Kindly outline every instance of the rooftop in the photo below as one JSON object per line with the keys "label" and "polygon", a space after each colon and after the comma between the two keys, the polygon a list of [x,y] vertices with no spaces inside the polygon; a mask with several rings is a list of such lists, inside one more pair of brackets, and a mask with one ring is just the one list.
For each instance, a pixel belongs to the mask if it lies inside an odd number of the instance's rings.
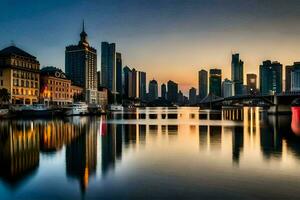
{"label": "rooftop", "polygon": [[0,55],[16,55],[30,58],[35,59],[36,59],[36,57],[31,55],[32,54],[30,54],[19,48],[15,46],[10,46],[8,47],[7,47],[3,49],[0,51]]}

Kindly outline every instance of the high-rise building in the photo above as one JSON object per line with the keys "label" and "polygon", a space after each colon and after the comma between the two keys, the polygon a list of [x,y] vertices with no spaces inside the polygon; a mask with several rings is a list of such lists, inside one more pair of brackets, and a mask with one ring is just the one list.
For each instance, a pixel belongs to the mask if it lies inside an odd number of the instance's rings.
{"label": "high-rise building", "polygon": [[177,102],[179,105],[183,105],[185,100],[184,96],[181,90],[180,89],[177,95]]}
{"label": "high-rise building", "polygon": [[234,54],[232,55],[231,70],[231,79],[234,85],[234,95],[242,95],[243,93],[243,65],[244,65],[243,61],[239,59],[239,54]]}
{"label": "high-rise building", "polygon": [[248,94],[252,94],[256,93],[257,89],[257,75],[255,74],[247,74],[247,92]]}
{"label": "high-rise building", "polygon": [[192,106],[193,105],[197,103],[197,92],[196,88],[192,87],[189,91],[189,102]]}
{"label": "high-rise building", "polygon": [[165,100],[167,99],[167,91],[166,84],[163,83],[161,86],[161,98]]}
{"label": "high-rise building", "polygon": [[9,101],[13,104],[28,104],[37,103],[39,99],[40,77],[39,70],[40,64],[38,60],[33,56],[17,47],[13,46],[8,46],[10,47],[5,48],[0,51],[0,89],[7,89],[10,95]]}
{"label": "high-rise building", "polygon": [[177,103],[178,91],[178,84],[170,80],[169,80],[167,84],[167,100],[168,100],[173,103]]}
{"label": "high-rise building", "polygon": [[[297,72],[300,67],[300,62],[294,62],[294,64],[289,66],[286,66],[285,71],[285,91],[288,92],[292,91],[292,72],[296,70]],[[295,85],[296,81],[295,83],[294,81],[294,87]],[[293,74],[296,75],[296,74],[297,73]],[[293,77],[296,78],[296,76]]]}
{"label": "high-rise building", "polygon": [[210,69],[209,86],[209,91],[210,93],[220,97],[221,95],[221,87],[222,73],[221,69]]}
{"label": "high-rise building", "polygon": [[143,72],[139,71],[139,96],[140,100],[145,101],[146,99],[146,72]]}
{"label": "high-rise building", "polygon": [[102,86],[108,88],[110,91],[115,92],[116,92],[116,47],[115,43],[102,42],[101,45],[101,72],[102,80],[101,78],[102,84]]}
{"label": "high-rise building", "polygon": [[291,72],[291,91],[294,92],[299,92],[300,90],[300,62],[296,62],[298,63],[294,63],[294,67],[292,71]]}
{"label": "high-rise building", "polygon": [[84,88],[85,92],[85,100],[89,103],[96,103],[97,93],[97,53],[96,49],[90,46],[87,39],[87,35],[84,28],[84,24],[83,23],[82,31],[80,35],[80,40],[78,45],[71,45],[66,47],[65,54],[65,63],[66,75],[71,79],[72,83],[79,86]]}
{"label": "high-rise building", "polygon": [[125,66],[123,70],[124,74],[124,97],[127,98],[132,98],[132,73],[131,69],[127,66]]}
{"label": "high-rise building", "polygon": [[293,65],[291,66],[286,66],[285,71],[285,90],[286,92],[290,92],[291,90],[291,72],[294,67]]}
{"label": "high-rise building", "polygon": [[133,98],[137,98],[139,97],[138,82],[139,84],[138,79],[138,72],[134,67],[132,70],[132,94]]}
{"label": "high-rise building", "polygon": [[158,86],[157,81],[153,79],[153,81],[152,79],[149,83],[149,94],[148,99],[150,102],[153,101],[158,98]]}
{"label": "high-rise building", "polygon": [[222,83],[222,95],[224,98],[233,96],[234,92],[234,85],[232,81],[228,79],[225,79]]}
{"label": "high-rise building", "polygon": [[263,61],[263,63],[264,64],[260,65],[260,90],[261,94],[266,95],[277,93],[281,93],[282,91],[282,64],[281,64],[278,62],[272,62],[269,60],[265,61]]}
{"label": "high-rise building", "polygon": [[199,96],[199,100],[201,100],[207,96],[208,92],[208,72],[205,70],[200,70],[198,73],[198,84]]}
{"label": "high-rise building", "polygon": [[116,91],[120,97],[121,95],[122,97],[122,90],[123,92],[122,87],[122,58],[121,53],[118,53],[117,51],[116,56]]}

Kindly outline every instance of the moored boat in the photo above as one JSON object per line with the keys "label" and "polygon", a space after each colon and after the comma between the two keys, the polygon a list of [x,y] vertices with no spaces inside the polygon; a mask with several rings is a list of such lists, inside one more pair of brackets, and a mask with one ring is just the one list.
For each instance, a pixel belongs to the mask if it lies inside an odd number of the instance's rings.
{"label": "moored boat", "polygon": [[87,115],[89,113],[88,109],[88,105],[86,103],[82,102],[77,102],[79,103],[75,103],[67,105],[63,107],[63,114],[67,116],[78,115]]}
{"label": "moored boat", "polygon": [[50,117],[55,115],[58,111],[58,109],[51,107],[47,106],[44,104],[35,104],[33,105],[26,105],[12,106],[11,108],[11,112],[17,117]]}
{"label": "moored boat", "polygon": [[9,116],[9,109],[0,109],[0,118],[5,118]]}
{"label": "moored boat", "polygon": [[109,105],[109,111],[123,111],[123,106],[118,104],[113,104]]}

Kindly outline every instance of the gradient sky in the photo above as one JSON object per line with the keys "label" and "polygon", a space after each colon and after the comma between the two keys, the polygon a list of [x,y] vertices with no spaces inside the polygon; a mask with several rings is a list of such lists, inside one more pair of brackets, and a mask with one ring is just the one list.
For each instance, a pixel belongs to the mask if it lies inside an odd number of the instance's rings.
{"label": "gradient sky", "polygon": [[89,36],[90,44],[98,50],[98,69],[100,69],[100,61],[101,41],[117,42],[117,50],[123,54],[123,64],[147,72],[147,80],[154,78],[161,83],[171,79],[179,83],[182,90],[186,93],[191,86],[197,87],[197,70],[217,67],[223,69],[223,78],[230,78],[231,52],[239,52],[245,63],[245,73],[258,73],[258,66],[264,59],[279,60],[284,66],[300,60],[300,0],[294,0],[105,0],[4,0],[0,0],[0,49],[10,45],[12,40],[19,47],[36,56],[40,62],[42,66],[52,65],[64,69],[64,56],[65,46],[78,43],[83,18],[86,23],[86,31]]}

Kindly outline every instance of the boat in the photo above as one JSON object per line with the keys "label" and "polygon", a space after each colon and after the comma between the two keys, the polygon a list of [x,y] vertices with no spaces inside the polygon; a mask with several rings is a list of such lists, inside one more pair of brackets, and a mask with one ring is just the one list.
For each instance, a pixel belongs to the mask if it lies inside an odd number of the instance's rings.
{"label": "boat", "polygon": [[78,115],[87,115],[89,113],[88,110],[88,105],[84,102],[79,102],[77,103],[69,104],[63,107],[63,114],[67,116]]}
{"label": "boat", "polygon": [[11,107],[11,112],[17,117],[50,117],[55,115],[58,111],[58,109],[51,107],[47,106],[44,104],[35,104],[33,105],[23,105],[15,106]]}
{"label": "boat", "polygon": [[89,104],[88,107],[88,111],[90,115],[98,115],[104,113],[103,109],[102,109],[101,105],[97,104]]}
{"label": "boat", "polygon": [[5,118],[9,116],[9,109],[0,109],[0,118]]}
{"label": "boat", "polygon": [[123,106],[118,104],[113,104],[109,105],[109,111],[123,111]]}

